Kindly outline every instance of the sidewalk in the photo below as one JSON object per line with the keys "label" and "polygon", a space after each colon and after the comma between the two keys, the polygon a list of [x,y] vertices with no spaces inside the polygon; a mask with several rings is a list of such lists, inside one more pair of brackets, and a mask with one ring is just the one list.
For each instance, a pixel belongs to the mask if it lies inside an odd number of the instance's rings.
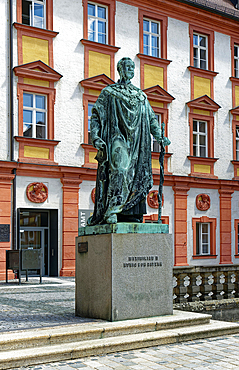
{"label": "sidewalk", "polygon": [[21,329],[27,329],[48,326],[78,324],[83,322],[96,321],[75,316],[75,278],[56,278],[44,277],[41,285],[38,277],[32,278],[30,276],[29,282],[25,282],[25,278],[21,279],[23,280],[22,285],[18,285],[18,280],[12,280],[7,284],[1,280],[0,285],[0,333],[6,331]]}

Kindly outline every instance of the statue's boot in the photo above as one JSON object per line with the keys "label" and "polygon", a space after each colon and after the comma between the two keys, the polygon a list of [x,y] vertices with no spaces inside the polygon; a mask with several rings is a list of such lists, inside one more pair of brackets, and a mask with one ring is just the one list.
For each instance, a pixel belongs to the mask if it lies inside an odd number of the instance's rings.
{"label": "statue's boot", "polygon": [[112,214],[106,219],[106,223],[111,224],[116,224],[117,222],[117,215],[116,214]]}

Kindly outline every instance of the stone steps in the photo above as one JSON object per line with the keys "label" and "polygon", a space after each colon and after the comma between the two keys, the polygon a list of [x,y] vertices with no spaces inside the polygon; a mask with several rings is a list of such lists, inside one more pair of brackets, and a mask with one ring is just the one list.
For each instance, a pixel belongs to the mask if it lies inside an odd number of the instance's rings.
{"label": "stone steps", "polygon": [[210,321],[210,315],[205,315],[185,312],[175,311],[174,315],[170,316],[150,318],[117,322],[101,322],[49,328],[45,328],[30,330],[21,330],[2,334],[0,338],[0,369],[9,369],[18,367],[64,360],[68,360],[83,357],[127,350],[198,339],[228,334],[239,333],[239,324],[215,321]]}

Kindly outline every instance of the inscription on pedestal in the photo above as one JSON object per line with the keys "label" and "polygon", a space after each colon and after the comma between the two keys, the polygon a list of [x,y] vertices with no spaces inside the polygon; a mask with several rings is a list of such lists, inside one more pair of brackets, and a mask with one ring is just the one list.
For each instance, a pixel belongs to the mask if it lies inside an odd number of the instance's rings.
{"label": "inscription on pedestal", "polygon": [[159,260],[159,256],[155,255],[157,256],[138,256],[132,257],[134,256],[130,256],[127,258],[127,262],[123,262],[123,268],[136,268],[155,267],[160,267],[162,266],[162,262]]}

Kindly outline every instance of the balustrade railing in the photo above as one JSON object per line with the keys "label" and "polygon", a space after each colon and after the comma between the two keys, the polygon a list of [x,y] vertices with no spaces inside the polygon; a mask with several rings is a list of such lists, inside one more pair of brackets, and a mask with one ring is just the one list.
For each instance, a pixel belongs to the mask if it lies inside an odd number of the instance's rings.
{"label": "balustrade railing", "polygon": [[236,265],[232,266],[218,266],[204,267],[182,268],[173,268],[173,295],[174,303],[179,303],[212,300],[216,300],[234,298],[239,298],[239,266]]}

